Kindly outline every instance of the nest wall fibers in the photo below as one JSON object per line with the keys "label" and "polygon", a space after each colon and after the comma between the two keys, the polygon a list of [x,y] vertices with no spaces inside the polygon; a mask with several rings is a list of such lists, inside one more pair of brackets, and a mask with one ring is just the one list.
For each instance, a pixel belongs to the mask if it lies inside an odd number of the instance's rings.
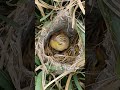
{"label": "nest wall fibers", "polygon": [[[82,38],[80,34],[81,33],[78,33],[76,29],[72,29],[72,22],[71,17],[70,17],[68,12],[64,11],[61,11],[49,24],[43,26],[42,31],[41,29],[38,36],[37,34],[36,41],[36,53],[39,58],[40,58],[41,62],[43,65],[44,69],[48,70],[47,69],[45,65],[46,64],[50,64],[50,66],[54,66],[56,67],[56,71],[54,72],[58,73],[62,73],[64,71],[68,71],[72,72],[76,71],[76,70],[84,67],[85,59],[84,50],[84,46],[82,42]],[[78,54],[76,55],[71,56],[76,58],[72,59],[71,57],[68,62],[64,61],[66,62],[61,63],[59,59],[58,61],[58,58],[63,60],[64,59],[60,57],[63,55],[59,54],[57,58],[53,56],[50,56],[46,54],[46,50],[45,49],[48,42],[49,44],[49,40],[50,36],[57,32],[61,31],[61,30],[65,33],[67,34],[70,39],[75,38],[77,37],[75,36],[78,36],[78,40],[76,44],[77,47],[78,45]],[[73,52],[75,52],[74,50]],[[66,58],[65,56],[64,58]],[[73,40],[74,42],[74,39]],[[70,63],[71,62],[73,63]]]}

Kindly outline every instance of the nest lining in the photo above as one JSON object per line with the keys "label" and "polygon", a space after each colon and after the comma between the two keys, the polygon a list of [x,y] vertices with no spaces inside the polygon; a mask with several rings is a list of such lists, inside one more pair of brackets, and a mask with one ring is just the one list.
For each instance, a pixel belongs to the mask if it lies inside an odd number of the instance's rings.
{"label": "nest lining", "polygon": [[[77,45],[79,37],[77,33],[76,36],[77,37],[72,37],[68,36],[70,41],[70,43],[69,47],[65,50],[61,51],[57,51],[52,48],[51,47],[49,43],[50,41],[51,36],[53,35],[51,33],[51,35],[49,39],[48,37],[48,39],[46,43],[44,49],[45,47],[45,54],[48,56],[52,57],[54,61],[61,63],[64,63],[73,64],[75,60],[76,56],[78,56],[79,52],[79,46]],[[62,31],[61,29],[59,32],[58,30],[58,33]]]}

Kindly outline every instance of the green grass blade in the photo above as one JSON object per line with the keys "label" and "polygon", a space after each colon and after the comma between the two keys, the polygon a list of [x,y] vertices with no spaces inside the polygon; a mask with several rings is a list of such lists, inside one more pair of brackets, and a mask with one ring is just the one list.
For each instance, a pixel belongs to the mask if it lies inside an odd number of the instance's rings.
{"label": "green grass blade", "polygon": [[77,85],[78,90],[83,90],[82,87],[81,88],[79,81],[78,83],[78,79],[77,75],[74,75],[73,77],[76,87]]}
{"label": "green grass blade", "polygon": [[40,23],[41,22],[47,19],[53,12],[53,9],[51,12],[44,17],[40,19]]}
{"label": "green grass blade", "polygon": [[36,78],[35,89],[36,90],[43,90],[42,83],[42,71],[41,71]]}
{"label": "green grass blade", "polygon": [[37,55],[36,57],[35,55],[35,63],[36,65],[40,65],[41,63],[40,64],[40,60]]}

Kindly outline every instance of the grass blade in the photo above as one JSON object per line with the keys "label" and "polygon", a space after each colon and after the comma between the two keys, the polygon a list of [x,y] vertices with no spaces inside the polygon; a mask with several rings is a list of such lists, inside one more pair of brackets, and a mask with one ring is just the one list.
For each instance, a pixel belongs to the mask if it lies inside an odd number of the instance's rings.
{"label": "grass blade", "polygon": [[73,77],[76,87],[77,85],[78,90],[83,90],[82,87],[81,88],[79,81],[78,83],[78,79],[77,75],[74,75]]}
{"label": "grass blade", "polygon": [[35,90],[43,90],[42,83],[42,71],[41,71],[36,78]]}

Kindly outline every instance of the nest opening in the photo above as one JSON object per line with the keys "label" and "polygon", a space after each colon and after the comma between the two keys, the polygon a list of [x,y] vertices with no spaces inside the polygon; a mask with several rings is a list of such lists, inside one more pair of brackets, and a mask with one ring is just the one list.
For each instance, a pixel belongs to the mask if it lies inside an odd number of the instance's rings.
{"label": "nest opening", "polygon": [[[59,30],[55,32],[52,32],[47,38],[45,42],[44,48],[45,52],[46,55],[49,56],[56,62],[64,64],[70,64],[70,65],[74,63],[76,59],[76,58],[79,54],[80,47],[78,45],[79,40],[79,36],[76,30],[72,30],[75,32],[73,33],[71,33],[71,34],[65,31],[65,29],[60,30],[62,29]],[[50,46],[50,41],[51,37],[55,34],[57,34],[61,33],[61,32],[68,36],[69,40],[69,47],[66,49],[62,51],[58,51],[54,49]]]}

